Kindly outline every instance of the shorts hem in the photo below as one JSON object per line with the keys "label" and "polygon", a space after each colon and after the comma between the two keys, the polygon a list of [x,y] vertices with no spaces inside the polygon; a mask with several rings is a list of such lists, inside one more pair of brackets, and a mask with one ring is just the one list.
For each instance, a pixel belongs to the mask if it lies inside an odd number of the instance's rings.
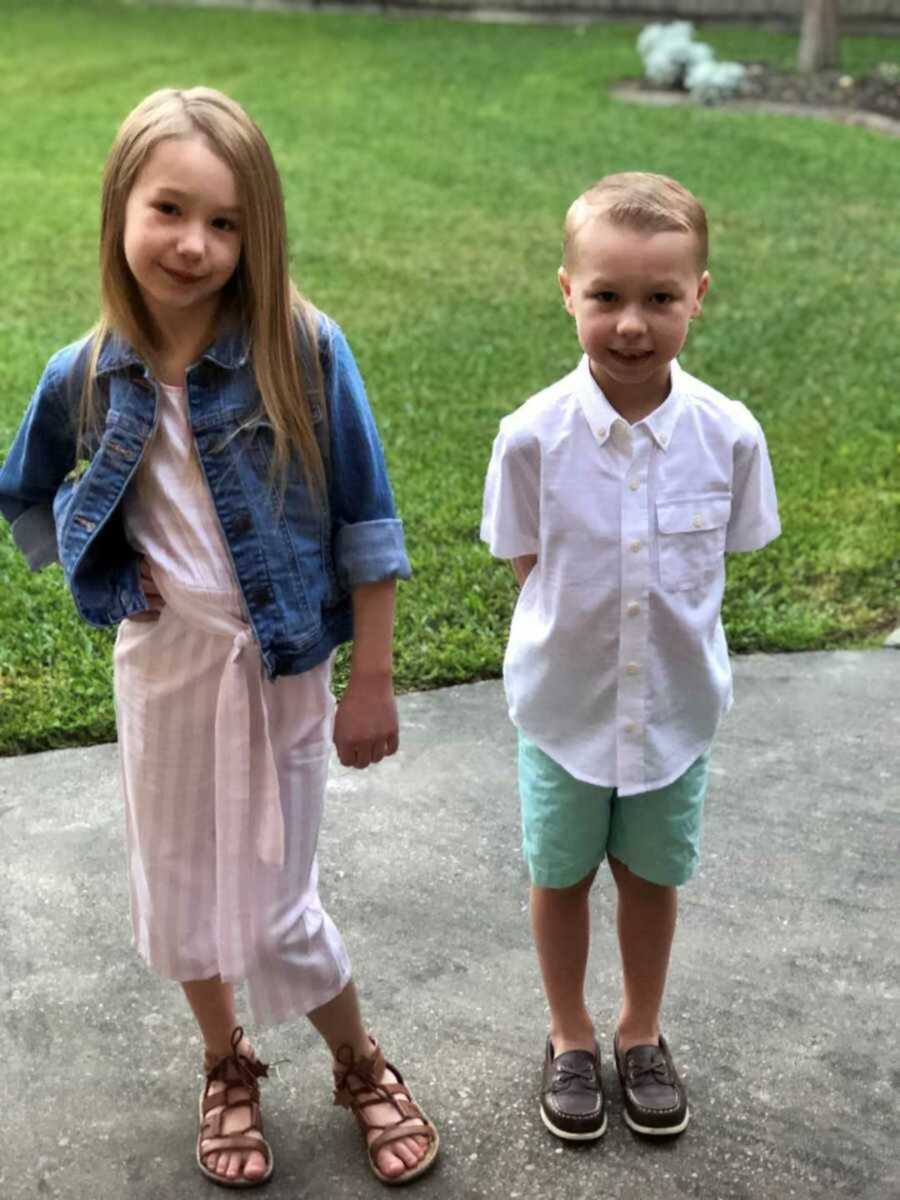
{"label": "shorts hem", "polygon": [[686,871],[670,872],[664,872],[657,868],[642,869],[640,865],[628,861],[625,856],[618,854],[613,847],[608,847],[606,851],[629,869],[637,877],[647,882],[660,886],[681,887],[690,881],[695,874],[699,863],[695,864]]}
{"label": "shorts hem", "polygon": [[587,865],[583,870],[569,872],[555,871],[539,868],[533,868],[528,859],[525,860],[531,883],[535,886],[550,889],[559,890],[572,887],[584,880],[590,873],[598,869],[603,861],[602,857]]}

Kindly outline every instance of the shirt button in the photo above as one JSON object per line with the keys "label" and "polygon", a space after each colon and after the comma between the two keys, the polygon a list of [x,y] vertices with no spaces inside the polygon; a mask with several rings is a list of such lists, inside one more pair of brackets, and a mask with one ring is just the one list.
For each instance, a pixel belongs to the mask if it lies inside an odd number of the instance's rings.
{"label": "shirt button", "polygon": [[635,540],[630,543],[629,548],[634,554],[640,551],[642,547],[642,543],[638,540]]}
{"label": "shirt button", "polygon": [[630,490],[635,491],[639,489],[640,485],[640,479],[633,479],[629,481],[629,486]]}
{"label": "shirt button", "polygon": [[596,429],[596,433],[599,438],[604,438],[607,432],[606,428],[601,426]]}
{"label": "shirt button", "polygon": [[659,434],[659,441],[662,446],[666,445],[668,441],[668,438],[666,434]]}
{"label": "shirt button", "polygon": [[700,514],[696,514],[693,518],[693,526],[698,529],[703,527],[703,518]]}
{"label": "shirt button", "polygon": [[637,726],[634,722],[628,721],[624,727],[627,734],[633,734],[637,732]]}
{"label": "shirt button", "polygon": [[638,674],[640,670],[639,663],[631,661],[626,664],[626,674],[633,676]]}
{"label": "shirt button", "polygon": [[633,601],[628,603],[626,610],[627,616],[634,617],[640,613],[640,603]]}

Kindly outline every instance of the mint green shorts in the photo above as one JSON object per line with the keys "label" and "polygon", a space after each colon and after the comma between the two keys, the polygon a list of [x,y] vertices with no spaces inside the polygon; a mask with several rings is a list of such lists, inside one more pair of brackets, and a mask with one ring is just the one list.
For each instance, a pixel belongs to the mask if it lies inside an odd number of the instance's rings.
{"label": "mint green shorts", "polygon": [[609,854],[623,863],[636,875],[655,884],[677,886],[689,881],[699,863],[700,827],[708,776],[709,751],[700,757],[677,779],[662,789],[625,797],[618,796],[616,789],[578,781],[519,731],[518,776],[522,818],[523,853],[533,884],[549,888],[569,887],[583,880]]}

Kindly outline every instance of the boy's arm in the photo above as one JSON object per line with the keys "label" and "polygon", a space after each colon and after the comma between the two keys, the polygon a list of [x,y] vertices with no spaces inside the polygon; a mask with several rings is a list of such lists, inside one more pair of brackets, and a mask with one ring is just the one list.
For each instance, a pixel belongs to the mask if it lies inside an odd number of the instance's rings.
{"label": "boy's arm", "polygon": [[777,537],[781,531],[773,474],[764,434],[758,423],[748,414],[751,426],[734,446],[732,490],[732,509],[727,531],[726,552],[750,551],[762,548]]}
{"label": "boy's arm", "polygon": [[540,498],[540,450],[537,440],[527,430],[513,429],[504,421],[495,440],[485,482],[481,535],[495,557],[508,559],[520,584],[524,581],[536,561],[539,546]]}
{"label": "boy's arm", "polygon": [[522,587],[531,571],[537,562],[537,554],[529,554],[514,557],[510,560],[510,565],[520,587]]}

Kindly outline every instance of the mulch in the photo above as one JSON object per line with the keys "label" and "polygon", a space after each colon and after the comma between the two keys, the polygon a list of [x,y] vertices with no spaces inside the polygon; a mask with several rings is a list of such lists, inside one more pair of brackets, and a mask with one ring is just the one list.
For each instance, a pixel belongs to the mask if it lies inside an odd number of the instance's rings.
{"label": "mulch", "polygon": [[[763,63],[746,63],[747,74],[737,97],[720,103],[716,107],[726,111],[757,111],[805,116],[862,126],[895,137],[900,137],[900,67],[886,62],[870,74],[855,77],[838,71],[825,71],[808,74],[778,71]],[[612,93],[623,100],[653,105],[682,105],[695,103],[686,90],[662,88],[644,79],[630,79],[612,86]]]}
{"label": "mulch", "polygon": [[874,72],[864,76],[855,76],[836,70],[818,72],[806,75],[777,71],[761,63],[749,63],[741,94],[744,98],[770,101],[782,104],[796,104],[876,113],[900,121],[900,66],[884,64]]}

